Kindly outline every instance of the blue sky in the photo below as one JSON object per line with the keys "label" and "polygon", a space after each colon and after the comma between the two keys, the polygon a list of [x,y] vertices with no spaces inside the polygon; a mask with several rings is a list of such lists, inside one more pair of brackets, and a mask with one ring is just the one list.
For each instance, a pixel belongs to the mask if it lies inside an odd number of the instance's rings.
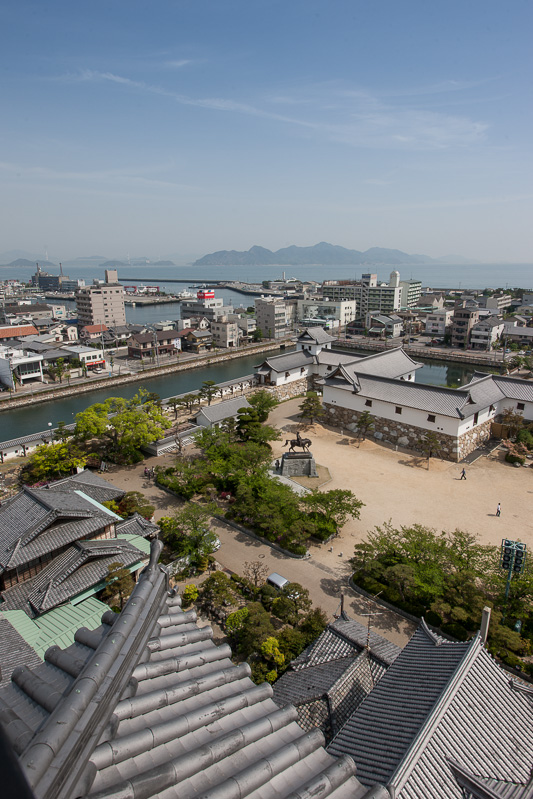
{"label": "blue sky", "polygon": [[533,261],[532,57],[533,4],[528,0],[502,2],[491,0],[212,0],[93,0],[89,3],[6,1],[0,7],[0,84],[2,120],[0,127],[0,251],[19,248],[58,260],[96,253],[107,257],[197,255],[221,249],[247,249],[256,243],[274,250],[291,244],[310,245],[323,240],[362,251],[376,245],[437,256],[455,253],[484,261]]}

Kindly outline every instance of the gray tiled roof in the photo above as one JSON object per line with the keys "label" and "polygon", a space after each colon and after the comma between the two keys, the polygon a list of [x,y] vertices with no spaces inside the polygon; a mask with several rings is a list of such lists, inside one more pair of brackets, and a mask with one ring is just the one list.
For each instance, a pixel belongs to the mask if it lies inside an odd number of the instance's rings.
{"label": "gray tiled roof", "polygon": [[367,652],[363,651],[356,657],[349,657],[331,661],[297,671],[287,670],[273,685],[274,701],[281,707],[291,703],[297,708],[300,723],[306,730],[318,726],[329,740],[336,734],[385,672],[385,665],[374,662]]}
{"label": "gray tiled roof", "polygon": [[332,350],[323,349],[317,356],[318,363],[328,365],[338,365],[341,363],[345,364],[354,363],[359,363],[365,359],[361,357],[347,354],[342,354]]}
{"label": "gray tiled roof", "polygon": [[[411,382],[373,376],[346,374],[346,378],[343,382],[338,375],[325,379],[325,384],[352,391],[355,389],[365,397],[372,399],[381,400],[392,404],[414,408],[433,413],[438,413],[455,418],[459,418],[474,412],[474,406],[467,407],[469,395],[468,391],[451,389]],[[345,371],[342,365],[338,371]]]}
{"label": "gray tiled roof", "polygon": [[356,660],[355,656],[350,656],[341,659],[331,660],[321,664],[297,671],[287,670],[274,684],[274,699],[278,705],[293,704],[297,705],[321,697],[332,689],[337,681]]}
{"label": "gray tiled roof", "polygon": [[358,654],[366,647],[368,635],[369,650],[372,657],[390,666],[401,652],[401,648],[371,630],[369,635],[366,627],[355,620],[341,617],[327,626],[317,640],[312,644],[298,657],[292,661],[291,667],[295,670]]}
{"label": "gray tiled roof", "polygon": [[270,357],[259,366],[266,366],[276,372],[281,373],[299,367],[310,366],[316,363],[316,357],[312,355],[307,351],[299,350],[286,354]]}
{"label": "gray tiled roof", "polygon": [[114,522],[115,516],[99,507],[89,497],[85,497],[81,491],[53,490],[46,488],[30,488],[25,486],[21,492],[4,503],[0,508],[0,573],[7,569],[11,569],[66,546],[76,540],[93,537],[106,526]]}
{"label": "gray tiled roof", "polygon": [[305,328],[299,336],[298,341],[305,342],[311,340],[317,345],[329,343],[335,341],[335,337],[330,335],[324,328],[316,326],[318,327]]}
{"label": "gray tiled roof", "polygon": [[126,492],[110,483],[99,475],[87,469],[86,470],[63,479],[48,484],[47,488],[54,491],[59,490],[81,490],[83,493],[101,503],[113,500],[123,496]]}
{"label": "gray tiled roof", "polygon": [[41,660],[36,653],[7,619],[0,613],[0,638],[2,651],[0,675],[0,687],[9,683],[13,670],[17,667],[25,665],[32,668],[40,664]]}
{"label": "gray tiled roof", "polygon": [[126,568],[141,562],[145,556],[136,548],[124,540],[109,539],[94,541],[79,541],[54,558],[52,562],[34,577],[24,582],[17,584],[2,592],[4,603],[2,607],[7,610],[22,609],[30,616],[37,616],[74,598],[83,592],[103,582],[108,573],[109,566],[115,562],[121,562]]}
{"label": "gray tiled roof", "polygon": [[250,405],[247,399],[243,397],[237,397],[207,406],[203,407],[197,416],[197,421],[200,416],[205,417],[211,423],[220,422],[231,417],[235,417],[241,408],[249,408]]}
{"label": "gray tiled roof", "polygon": [[414,361],[400,346],[396,348],[373,354],[360,359],[354,366],[354,371],[360,374],[373,375],[377,375],[387,378],[396,378],[422,368],[422,364]]}
{"label": "gray tiled roof", "polygon": [[159,527],[151,521],[149,521],[136,512],[133,515],[122,521],[117,521],[116,526],[116,535],[138,535],[144,538],[151,536],[153,536],[159,532]]}
{"label": "gray tiled roof", "polygon": [[349,754],[355,759],[359,779],[368,786],[376,782],[393,787],[395,799],[460,799],[463,795],[449,762],[455,761],[476,775],[523,785],[529,781],[533,762],[533,706],[527,693],[513,687],[508,675],[499,667],[485,649],[478,636],[466,643],[452,643],[437,637],[423,624],[371,693],[361,704],[327,749],[334,754]]}
{"label": "gray tiled roof", "polygon": [[356,779],[351,758],[335,759],[322,748],[323,736],[316,730],[306,733],[296,724],[296,711],[290,707],[281,709],[273,702],[271,685],[253,685],[248,664],[233,665],[229,647],[213,645],[211,628],[198,628],[194,611],[181,612],[179,598],[169,591],[167,575],[157,564],[161,544],[154,543],[149,567],[143,572],[122,614],[116,620],[106,613],[102,627],[95,632],[78,631],[75,644],[62,651],[54,647],[45,654],[45,662],[36,668],[15,671],[12,684],[0,691],[7,735],[19,757],[20,766],[36,799],[83,797],[93,799],[123,795],[173,799],[202,796],[249,797],[256,799],[283,799],[297,795],[336,799],[364,799],[370,792]]}
{"label": "gray tiled roof", "polygon": [[533,402],[533,382],[529,380],[521,379],[508,376],[500,376],[494,375],[493,380],[500,390],[504,393],[506,397],[520,401],[524,401]]}

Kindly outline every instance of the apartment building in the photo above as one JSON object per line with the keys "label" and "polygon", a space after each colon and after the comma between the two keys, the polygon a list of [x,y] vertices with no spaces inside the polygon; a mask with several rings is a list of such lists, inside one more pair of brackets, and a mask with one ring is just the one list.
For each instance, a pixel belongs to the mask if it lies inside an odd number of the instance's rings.
{"label": "apartment building", "polygon": [[442,309],[438,310],[434,310],[426,316],[425,331],[426,335],[441,337],[444,337],[451,329],[454,313],[452,309]]}
{"label": "apartment building", "polygon": [[478,308],[466,304],[466,301],[462,301],[455,306],[452,326],[452,336],[451,343],[452,347],[465,348],[469,347],[470,337],[470,333],[473,327],[479,320],[480,314]]}
{"label": "apartment building", "polygon": [[257,329],[261,330],[265,338],[277,339],[285,337],[288,331],[285,301],[280,298],[268,297],[266,298],[256,298],[255,303],[256,319]]}
{"label": "apartment building", "polygon": [[105,270],[105,282],[95,281],[92,286],[77,289],[76,300],[78,322],[80,326],[103,324],[113,327],[126,324],[126,320],[123,288],[118,282],[117,270]]}
{"label": "apartment building", "polygon": [[319,325],[328,328],[344,327],[356,319],[356,314],[357,304],[355,300],[332,300],[328,298],[320,300],[314,299],[298,300],[298,320],[305,325]]}
{"label": "apartment building", "polygon": [[225,316],[217,320],[212,322],[210,329],[214,344],[222,348],[238,347],[241,339],[241,329],[236,321],[231,321]]}
{"label": "apartment building", "polygon": [[355,301],[357,305],[357,312],[356,319],[363,327],[365,318],[369,312],[377,314],[381,313],[387,315],[393,314],[403,308],[407,309],[416,307],[420,299],[422,287],[421,282],[412,280],[400,281],[400,273],[394,269],[390,274],[388,283],[378,283],[377,274],[371,273],[363,273],[360,281],[355,281],[351,283],[347,281],[339,281],[334,284],[325,283],[322,288],[323,297],[334,301],[345,300]]}
{"label": "apartment building", "polygon": [[486,351],[490,351],[494,343],[499,340],[504,331],[505,325],[503,319],[492,316],[489,316],[477,322],[472,328],[470,334],[470,345],[472,349]]}
{"label": "apartment building", "polygon": [[201,289],[197,292],[196,299],[186,300],[182,301],[181,306],[181,318],[194,317],[204,317],[211,322],[224,316],[228,316],[234,310],[232,305],[224,305],[224,299],[215,297],[215,290]]}

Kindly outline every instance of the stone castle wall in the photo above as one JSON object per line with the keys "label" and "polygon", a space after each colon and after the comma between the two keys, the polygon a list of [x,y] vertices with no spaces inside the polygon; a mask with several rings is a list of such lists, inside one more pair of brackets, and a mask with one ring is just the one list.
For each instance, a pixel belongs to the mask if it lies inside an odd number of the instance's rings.
{"label": "stone castle wall", "polygon": [[304,395],[309,390],[308,383],[308,379],[305,375],[304,377],[286,384],[275,386],[269,386],[259,385],[256,387],[260,389],[267,388],[280,402]]}
{"label": "stone castle wall", "polygon": [[[475,449],[490,438],[490,430],[491,422],[488,420],[475,428],[458,437],[437,433],[440,444],[438,456],[451,461],[458,462]],[[374,427],[369,436],[404,448],[415,450],[419,449],[418,443],[420,439],[428,430],[398,421],[373,416]],[[356,425],[360,412],[325,403],[326,413],[325,422],[333,427],[357,434]]]}

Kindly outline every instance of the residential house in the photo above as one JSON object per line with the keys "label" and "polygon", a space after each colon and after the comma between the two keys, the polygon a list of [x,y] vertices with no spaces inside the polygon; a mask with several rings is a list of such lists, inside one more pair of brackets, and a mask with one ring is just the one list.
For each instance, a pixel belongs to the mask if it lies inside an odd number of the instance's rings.
{"label": "residential house", "polygon": [[425,330],[426,335],[434,337],[443,338],[451,331],[453,321],[454,311],[451,309],[442,308],[431,311],[426,317]]}
{"label": "residential house", "polygon": [[280,339],[287,336],[289,329],[287,323],[287,316],[285,299],[273,297],[263,297],[255,299],[255,303],[256,321],[257,329],[261,330],[263,337],[271,339]]}
{"label": "residential house", "polygon": [[176,329],[180,332],[186,329],[210,330],[210,320],[206,317],[201,315],[199,316],[195,316],[183,317],[176,321]]}
{"label": "residential house", "polygon": [[109,330],[106,324],[100,323],[92,325],[84,325],[79,328],[79,338],[84,344],[92,341],[102,341],[103,337],[103,334]]}
{"label": "residential house", "polygon": [[352,322],[356,317],[357,304],[355,300],[335,300],[328,298],[323,298],[322,300],[314,299],[297,300],[298,312],[298,321],[306,326],[315,325],[329,329],[344,327]]}
{"label": "residential house", "polygon": [[105,269],[105,282],[94,280],[93,285],[80,288],[76,291],[76,301],[78,322],[81,326],[103,324],[110,326],[125,325],[126,321],[123,286],[119,284],[117,270]]}
{"label": "residential house", "polygon": [[403,321],[401,317],[395,314],[387,315],[368,312],[365,319],[365,325],[367,330],[367,334],[371,337],[388,338],[397,338],[402,334],[403,326]]}
{"label": "residential house", "polygon": [[241,331],[239,326],[236,321],[230,321],[225,315],[211,322],[210,331],[215,345],[222,348],[235,348],[239,346],[241,339]]}
{"label": "residential house", "polygon": [[27,325],[13,325],[15,326],[8,325],[0,326],[0,342],[4,342],[16,339],[19,339],[34,335],[38,335],[38,332],[35,326],[29,324]]}
{"label": "residential house", "polygon": [[240,330],[240,339],[242,343],[249,342],[252,338],[253,334],[257,328],[257,323],[255,318],[245,314],[230,314],[228,317],[229,321],[237,323]]}
{"label": "residential house", "polygon": [[515,343],[521,347],[528,350],[533,349],[533,327],[525,327],[514,324],[514,321],[509,321],[505,323],[502,337],[506,344]]}
{"label": "residential house", "polygon": [[143,360],[149,358],[156,359],[160,356],[165,355],[174,355],[180,348],[180,338],[176,330],[158,331],[132,334],[128,344],[128,357],[135,358]]}
{"label": "residential house", "polygon": [[440,310],[444,307],[445,301],[445,294],[441,292],[431,292],[427,291],[421,293],[420,297],[417,303],[417,307],[429,309],[432,311]]}
{"label": "residential house", "polygon": [[192,330],[187,333],[187,335],[181,338],[183,348],[188,351],[199,353],[209,350],[212,347],[213,339],[211,332],[207,330]]}
{"label": "residential house", "polygon": [[196,299],[187,300],[183,300],[181,304],[181,315],[184,319],[191,316],[198,316],[206,319],[210,322],[224,316],[226,316],[233,312],[233,305],[224,305],[224,300],[221,298],[216,298],[214,290],[208,290],[200,289],[197,293]]}
{"label": "residential house", "polygon": [[0,345],[0,383],[4,386],[10,389],[16,389],[16,384],[23,385],[30,381],[43,382],[43,356],[24,349],[22,345],[9,347],[4,345]]}
{"label": "residential house", "polygon": [[488,296],[482,296],[480,300],[484,308],[495,310],[499,313],[504,313],[511,305],[512,301],[512,297],[510,294],[501,293]]}
{"label": "residential house", "polygon": [[97,368],[106,368],[107,365],[105,359],[104,351],[100,348],[83,346],[84,345],[70,345],[66,346],[63,346],[63,350],[70,355],[70,359],[78,359],[83,368],[92,371]]}

